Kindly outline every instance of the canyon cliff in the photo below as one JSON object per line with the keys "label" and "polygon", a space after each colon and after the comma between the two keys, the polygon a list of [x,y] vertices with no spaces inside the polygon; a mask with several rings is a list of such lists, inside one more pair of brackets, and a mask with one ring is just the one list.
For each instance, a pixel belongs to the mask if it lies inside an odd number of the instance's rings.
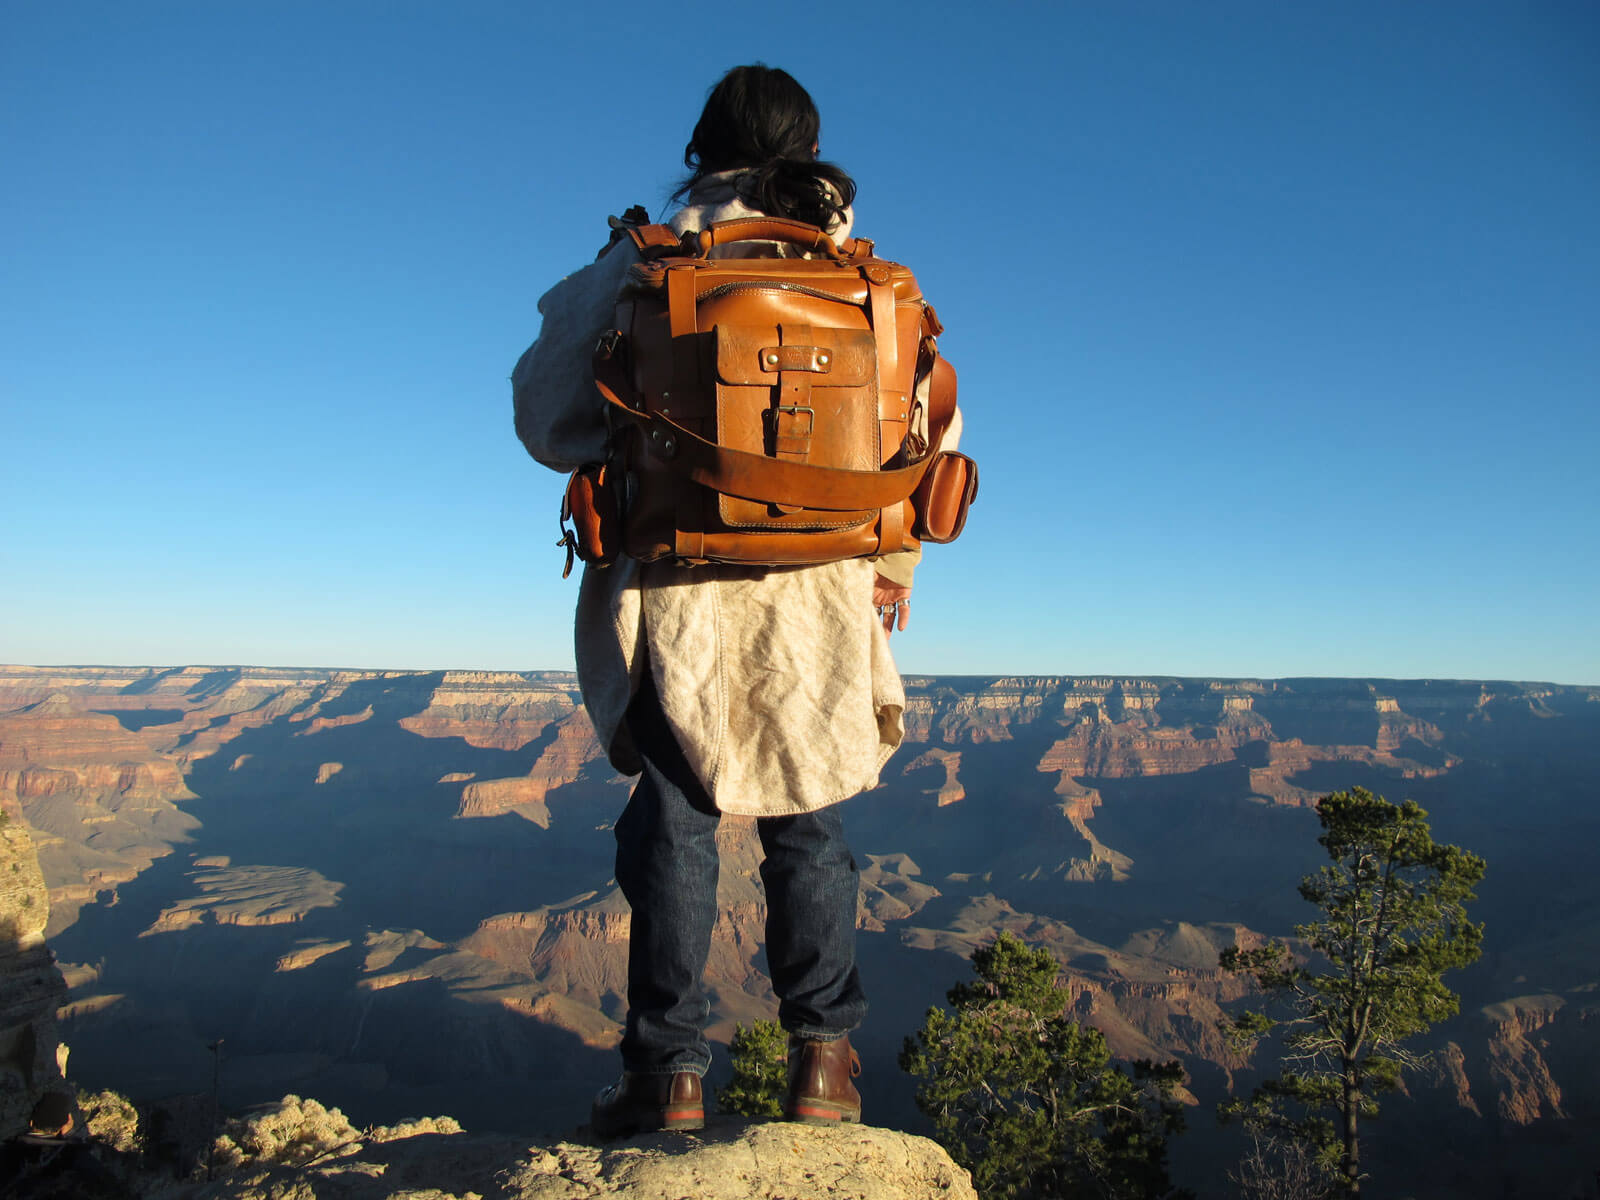
{"label": "canyon cliff", "polygon": [[30,1131],[54,1133],[76,1120],[71,1092],[62,1075],[67,1055],[59,1043],[57,1013],[68,997],[67,986],[43,935],[48,916],[47,891],[34,844],[13,805],[0,805],[0,1144]]}
{"label": "canyon cliff", "polygon": [[[451,1112],[473,1130],[570,1126],[614,1067],[624,1003],[628,911],[611,878],[611,829],[629,787],[603,759],[569,674],[229,668],[0,668],[0,797],[35,833],[55,913],[49,929],[73,991],[62,1020],[89,1081],[152,1096],[208,1087],[214,1039],[225,1037],[224,1092],[238,1103],[301,1090],[378,1121],[417,1111]],[[1077,996],[1077,1009],[1125,1057],[1178,1058],[1189,1098],[1207,1105],[1258,1078],[1216,1031],[1245,988],[1215,966],[1220,948],[1286,934],[1306,913],[1294,886],[1317,862],[1315,798],[1356,784],[1428,807],[1437,837],[1483,853],[1491,866],[1473,915],[1487,923],[1485,960],[1451,981],[1463,994],[1463,1015],[1439,1031],[1434,1073],[1388,1104],[1372,1152],[1383,1155],[1385,1126],[1474,1130],[1445,1160],[1476,1188],[1530,1144],[1581,1145],[1600,1119],[1595,991],[1600,904],[1586,858],[1600,825],[1591,797],[1600,774],[1600,689],[1491,681],[908,678],[907,743],[884,771],[882,787],[846,803],[845,824],[862,870],[859,947],[873,1012],[860,1036],[873,1122],[922,1129],[894,1059],[900,1040],[966,971],[969,952],[1004,927],[1053,951]],[[730,818],[722,828],[721,914],[708,973],[715,1039],[776,1009],[761,951],[764,914],[753,826]],[[1186,1154],[1209,1171],[1210,1114],[1196,1112]]]}

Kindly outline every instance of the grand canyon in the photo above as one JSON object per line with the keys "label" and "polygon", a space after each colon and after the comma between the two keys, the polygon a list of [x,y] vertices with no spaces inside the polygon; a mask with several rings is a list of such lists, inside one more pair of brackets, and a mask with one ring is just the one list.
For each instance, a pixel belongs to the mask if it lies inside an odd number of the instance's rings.
{"label": "grand canyon", "polygon": [[[45,935],[71,991],[57,1017],[75,1081],[147,1099],[220,1090],[232,1107],[300,1092],[370,1121],[448,1112],[470,1129],[543,1130],[576,1126],[596,1088],[615,1074],[629,915],[611,877],[611,832],[630,785],[604,761],[568,672],[389,672],[241,667],[116,668],[0,666],[0,806],[30,832],[51,904]],[[1479,852],[1490,864],[1471,915],[1487,925],[1483,959],[1447,980],[1462,994],[1461,1013],[1425,1039],[1431,1063],[1385,1103],[1364,1147],[1386,1195],[1578,1195],[1600,1166],[1600,896],[1590,860],[1600,839],[1600,687],[1427,680],[919,677],[908,679],[907,738],[875,790],[847,802],[844,822],[861,869],[859,955],[873,1011],[858,1038],[871,1123],[925,1132],[894,1055],[986,939],[1006,928],[1057,956],[1083,1018],[1123,1057],[1179,1060],[1191,1127],[1173,1143],[1174,1177],[1204,1195],[1223,1195],[1222,1171],[1241,1151],[1238,1131],[1216,1127],[1214,1105],[1260,1078],[1217,1031],[1248,987],[1216,966],[1221,948],[1282,936],[1311,915],[1295,884],[1319,863],[1315,798],[1356,784],[1429,809],[1435,837]],[[761,954],[763,911],[753,825],[724,820],[721,914],[709,969],[715,1040],[776,1010]]]}

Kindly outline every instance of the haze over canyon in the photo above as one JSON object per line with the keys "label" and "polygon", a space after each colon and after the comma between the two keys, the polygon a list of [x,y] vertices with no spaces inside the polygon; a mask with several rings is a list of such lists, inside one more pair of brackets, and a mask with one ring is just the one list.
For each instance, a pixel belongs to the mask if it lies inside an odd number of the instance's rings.
{"label": "haze over canyon", "polygon": [[[220,1037],[224,1099],[238,1105],[298,1091],[370,1121],[441,1111],[473,1129],[554,1130],[578,1124],[595,1089],[615,1074],[629,913],[611,878],[612,824],[629,788],[602,758],[569,673],[0,666],[0,805],[30,828],[51,898],[48,938],[73,991],[59,1023],[77,1081],[149,1098],[209,1090]],[[1220,948],[1282,936],[1311,915],[1295,884],[1319,863],[1314,799],[1355,784],[1429,809],[1435,837],[1481,853],[1490,867],[1471,915],[1487,924],[1484,959],[1446,980],[1462,994],[1462,1014],[1435,1032],[1433,1062],[1370,1128],[1373,1169],[1423,1195],[1565,1194],[1600,1166],[1600,897],[1591,862],[1600,831],[1600,687],[1461,681],[909,677],[906,740],[875,791],[846,802],[845,826],[863,873],[858,940],[872,1011],[860,1035],[869,1122],[925,1132],[894,1056],[927,1007],[970,971],[964,957],[1001,928],[1051,949],[1078,995],[1077,1009],[1125,1057],[1177,1058],[1185,1067],[1190,1130],[1174,1142],[1175,1179],[1204,1193],[1241,1148],[1236,1131],[1216,1129],[1211,1106],[1259,1076],[1230,1051],[1216,1026],[1247,986],[1216,968]],[[776,1011],[761,952],[762,902],[753,825],[723,822],[722,910],[708,972],[717,1038]]]}

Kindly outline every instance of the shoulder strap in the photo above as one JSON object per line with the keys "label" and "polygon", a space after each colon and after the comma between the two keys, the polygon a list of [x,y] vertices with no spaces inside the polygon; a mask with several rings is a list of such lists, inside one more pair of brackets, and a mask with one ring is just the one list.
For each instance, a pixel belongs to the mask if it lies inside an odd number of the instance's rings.
{"label": "shoulder strap", "polygon": [[650,223],[648,210],[643,205],[633,205],[620,216],[607,216],[607,222],[610,230],[609,239],[596,256],[597,261],[625,238],[631,239],[644,258],[659,257],[670,251],[683,249],[682,241],[668,226]]}
{"label": "shoulder strap", "polygon": [[669,227],[662,224],[647,224],[627,227],[626,234],[633,242],[641,257],[647,260],[685,252],[684,240]]}

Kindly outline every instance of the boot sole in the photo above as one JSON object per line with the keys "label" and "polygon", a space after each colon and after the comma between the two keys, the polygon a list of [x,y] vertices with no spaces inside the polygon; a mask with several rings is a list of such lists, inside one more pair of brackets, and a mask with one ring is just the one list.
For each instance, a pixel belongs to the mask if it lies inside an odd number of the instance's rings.
{"label": "boot sole", "polygon": [[786,1120],[797,1123],[822,1126],[846,1123],[860,1123],[861,1108],[848,1108],[831,1106],[824,1103],[800,1103],[792,1106],[786,1111]]}
{"label": "boot sole", "polygon": [[653,1119],[642,1119],[609,1123],[591,1117],[590,1128],[595,1137],[604,1140],[610,1140],[658,1131],[693,1131],[703,1129],[705,1124],[704,1109],[692,1110],[673,1110]]}

